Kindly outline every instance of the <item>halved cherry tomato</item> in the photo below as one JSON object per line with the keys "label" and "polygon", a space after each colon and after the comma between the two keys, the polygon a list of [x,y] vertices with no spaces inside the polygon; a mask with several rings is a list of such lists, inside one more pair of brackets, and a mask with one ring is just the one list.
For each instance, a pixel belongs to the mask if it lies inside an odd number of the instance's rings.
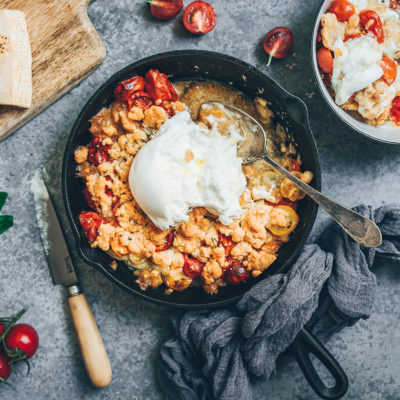
{"label": "halved cherry tomato", "polygon": [[294,44],[294,40],[293,35],[290,29],[285,27],[276,27],[268,32],[265,36],[263,40],[263,46],[264,50],[269,56],[267,66],[269,66],[272,60],[272,58],[281,59],[287,56],[290,52]]}
{"label": "halved cherry tomato", "polygon": [[[292,207],[285,205],[278,205],[272,210],[271,215],[271,219],[281,219],[280,223],[274,224],[269,225],[268,228],[273,235],[280,236],[285,236],[291,233],[295,229],[298,224],[299,220],[298,214],[294,211]],[[273,213],[277,213],[277,215],[273,215]]]}
{"label": "halved cherry tomato", "polygon": [[108,162],[110,159],[110,155],[109,157],[108,151],[111,147],[111,145],[102,145],[102,141],[103,139],[99,136],[95,136],[89,144],[88,147],[89,152],[88,153],[88,161],[96,166],[103,162]]}
{"label": "halved cherry tomato", "polygon": [[150,5],[150,10],[153,15],[157,18],[161,20],[168,20],[173,18],[179,13],[183,6],[182,0],[146,0]]}
{"label": "halved cherry tomato", "polygon": [[96,239],[98,231],[99,228],[102,223],[105,222],[103,218],[98,214],[94,212],[86,211],[82,211],[79,216],[79,220],[83,229],[84,229],[85,233],[87,236],[89,241],[93,241]]}
{"label": "halved cherry tomato", "polygon": [[184,262],[183,271],[185,275],[192,279],[198,278],[201,276],[201,272],[203,267],[203,263],[200,262],[200,261],[186,253],[183,253],[184,258]]}
{"label": "halved cherry tomato", "polygon": [[396,125],[400,125],[400,96],[396,96],[393,100],[392,102],[392,106],[390,112],[391,117],[393,121],[394,121]]}
{"label": "halved cherry tomato", "polygon": [[215,28],[217,20],[217,15],[212,5],[204,1],[194,1],[187,6],[184,11],[183,16],[183,23],[186,29],[190,32],[194,34],[204,34],[209,32]]}
{"label": "halved cherry tomato", "polygon": [[352,4],[346,0],[336,0],[332,5],[329,10],[329,12],[335,14],[338,20],[338,21],[343,22],[348,21],[350,17],[354,14],[355,14],[355,9],[353,5],[354,4]]}
{"label": "halved cherry tomato", "polygon": [[332,54],[330,50],[324,47],[322,47],[318,50],[317,55],[317,60],[319,68],[324,72],[328,74],[332,74],[333,70],[333,58]]}
{"label": "halved cherry tomato", "polygon": [[155,100],[160,99],[164,101],[169,100],[175,101],[178,99],[178,95],[170,82],[165,74],[160,72],[155,69],[151,69],[146,73],[145,78],[145,87],[148,94]]}
{"label": "halved cherry tomato", "polygon": [[129,107],[130,108],[134,106],[141,108],[143,110],[145,110],[150,107],[154,104],[154,100],[151,98],[147,96],[142,96],[144,97],[137,97],[132,99],[132,100],[133,101],[128,103]]}
{"label": "halved cherry tomato", "polygon": [[156,247],[155,251],[158,252],[164,251],[171,247],[175,236],[174,231],[172,231],[168,233],[165,238],[165,244]]}
{"label": "halved cherry tomato", "polygon": [[227,258],[230,254],[233,248],[236,244],[231,238],[219,232],[218,235],[218,243],[222,245],[224,247],[225,251],[225,255]]}
{"label": "halved cherry tomato", "polygon": [[383,70],[383,75],[382,77],[385,82],[389,85],[390,85],[396,80],[397,74],[397,68],[396,64],[394,60],[384,55],[382,58],[381,63],[381,67]]}
{"label": "halved cherry tomato", "polygon": [[381,20],[379,16],[375,11],[371,10],[364,10],[359,14],[360,22],[366,31],[372,33],[375,38],[377,39],[378,43],[383,43],[384,39],[384,32]]}
{"label": "halved cherry tomato", "polygon": [[84,198],[87,204],[92,210],[96,210],[96,207],[92,197],[87,187],[85,187],[84,192]]}
{"label": "halved cherry tomato", "polygon": [[227,261],[228,261],[229,265],[228,269],[224,271],[223,277],[225,281],[231,284],[237,284],[242,282],[249,278],[250,276],[249,272],[247,270],[240,261],[234,259],[230,257]]}
{"label": "halved cherry tomato", "polygon": [[12,370],[12,366],[10,358],[8,357],[4,351],[0,349],[0,382],[7,380],[8,378],[11,374]]}
{"label": "halved cherry tomato", "polygon": [[9,350],[14,351],[18,348],[21,351],[25,353],[26,359],[30,358],[35,354],[39,344],[39,338],[37,333],[35,329],[31,326],[27,324],[15,324],[10,330],[7,334],[5,338],[5,344]]}
{"label": "halved cherry tomato", "polygon": [[123,102],[127,102],[132,93],[137,91],[144,90],[145,85],[145,81],[143,77],[139,76],[135,76],[127,80],[120,82],[116,88],[114,92],[114,97],[118,100]]}

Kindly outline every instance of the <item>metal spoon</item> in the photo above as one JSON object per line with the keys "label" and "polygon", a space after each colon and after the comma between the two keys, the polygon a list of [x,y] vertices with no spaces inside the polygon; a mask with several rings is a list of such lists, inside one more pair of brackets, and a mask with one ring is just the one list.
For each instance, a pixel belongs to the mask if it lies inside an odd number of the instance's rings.
{"label": "metal spoon", "polygon": [[233,113],[238,119],[241,125],[242,130],[245,134],[245,139],[238,145],[238,156],[242,158],[245,164],[253,162],[257,160],[264,160],[270,164],[275,170],[293,182],[331,216],[343,229],[347,234],[360,244],[366,247],[378,247],[382,242],[382,235],[377,225],[370,220],[358,213],[330,199],[296,177],[269,157],[266,151],[266,132],[258,121],[242,110],[231,105],[228,105],[213,101],[201,104],[201,108],[214,105],[219,108],[223,107]]}

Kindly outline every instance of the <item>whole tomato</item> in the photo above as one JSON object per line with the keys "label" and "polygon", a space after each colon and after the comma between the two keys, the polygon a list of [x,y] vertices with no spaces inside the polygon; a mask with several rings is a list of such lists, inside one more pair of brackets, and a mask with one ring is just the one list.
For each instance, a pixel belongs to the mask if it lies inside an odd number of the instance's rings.
{"label": "whole tomato", "polygon": [[24,352],[27,360],[35,354],[39,344],[39,340],[38,335],[35,329],[31,326],[27,324],[15,324],[10,330],[7,334],[5,338],[5,344],[9,350],[14,351],[18,348],[19,350]]}
{"label": "whole tomato", "polygon": [[4,351],[0,350],[0,382],[3,380],[7,380],[10,375],[12,371],[12,366],[9,358]]}
{"label": "whole tomato", "polygon": [[184,258],[184,262],[183,271],[185,275],[192,279],[199,278],[201,275],[203,265],[200,261],[195,258],[190,256],[186,253],[183,253]]}
{"label": "whole tomato", "polygon": [[294,42],[294,38],[292,33],[290,29],[285,27],[276,27],[269,31],[265,36],[263,40],[263,46],[264,50],[269,56],[267,66],[269,66],[273,58],[280,59],[285,58],[290,52],[293,46]]}
{"label": "whole tomato", "polygon": [[338,20],[338,21],[343,22],[348,21],[353,14],[355,14],[355,9],[353,5],[349,2],[346,0],[336,0],[332,5],[329,10],[329,12],[335,14]]}

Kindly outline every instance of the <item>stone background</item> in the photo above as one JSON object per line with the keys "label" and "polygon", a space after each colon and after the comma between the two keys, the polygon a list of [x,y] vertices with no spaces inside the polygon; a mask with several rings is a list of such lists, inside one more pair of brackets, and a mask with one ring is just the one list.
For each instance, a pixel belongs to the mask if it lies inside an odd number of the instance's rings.
{"label": "stone background", "polygon": [[[169,310],[134,298],[115,286],[98,272],[80,261],[73,252],[79,276],[98,323],[111,360],[114,376],[112,384],[104,390],[93,389],[87,379],[66,302],[66,294],[63,288],[52,286],[36,224],[32,199],[29,188],[31,176],[36,168],[45,167],[50,175],[50,190],[63,217],[64,225],[69,229],[64,213],[60,185],[62,156],[69,131],[80,110],[95,90],[111,75],[133,61],[160,52],[177,49],[208,49],[236,56],[254,65],[271,76],[287,89],[305,100],[309,108],[312,127],[320,153],[324,192],[349,206],[365,202],[374,206],[399,200],[399,147],[373,142],[354,133],[335,116],[322,99],[312,73],[310,55],[311,32],[319,0],[292,1],[262,0],[212,1],[218,15],[218,22],[215,31],[201,37],[195,37],[185,31],[179,18],[169,22],[159,22],[153,19],[142,0],[97,0],[89,8],[89,15],[107,48],[107,59],[92,75],[41,114],[0,144],[0,189],[9,192],[9,200],[2,212],[15,216],[15,226],[0,237],[0,314],[8,316],[28,304],[29,310],[23,320],[36,326],[40,336],[40,349],[32,361],[31,375],[25,377],[25,365],[18,365],[10,381],[18,390],[0,386],[0,398],[20,400],[63,399],[84,399],[141,400],[162,398],[162,388],[158,387],[155,377],[155,361],[159,346],[167,336]],[[400,381],[397,374],[400,369],[400,333],[398,326],[400,315],[400,272],[397,265],[386,264],[376,266],[378,282],[374,312],[371,318],[337,335],[328,345],[329,350],[335,355],[349,376],[350,387],[346,399],[400,399]],[[256,399],[315,399],[295,362],[279,368],[270,382],[258,384]],[[295,45],[292,55],[266,69],[266,57],[261,48],[261,40],[267,31],[278,25],[288,26],[294,31]],[[316,236],[327,222],[326,214],[320,212],[311,239]]]}

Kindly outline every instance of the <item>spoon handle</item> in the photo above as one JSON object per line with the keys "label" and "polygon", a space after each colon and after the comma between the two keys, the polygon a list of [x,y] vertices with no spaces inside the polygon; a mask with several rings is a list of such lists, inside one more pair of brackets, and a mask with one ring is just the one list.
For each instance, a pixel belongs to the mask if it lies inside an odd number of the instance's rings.
{"label": "spoon handle", "polygon": [[377,225],[369,219],[354,211],[332,200],[299,179],[266,155],[264,155],[264,160],[274,167],[276,171],[285,176],[294,183],[310,197],[334,219],[343,229],[347,234],[360,244],[366,247],[378,247],[382,242],[382,235]]}

